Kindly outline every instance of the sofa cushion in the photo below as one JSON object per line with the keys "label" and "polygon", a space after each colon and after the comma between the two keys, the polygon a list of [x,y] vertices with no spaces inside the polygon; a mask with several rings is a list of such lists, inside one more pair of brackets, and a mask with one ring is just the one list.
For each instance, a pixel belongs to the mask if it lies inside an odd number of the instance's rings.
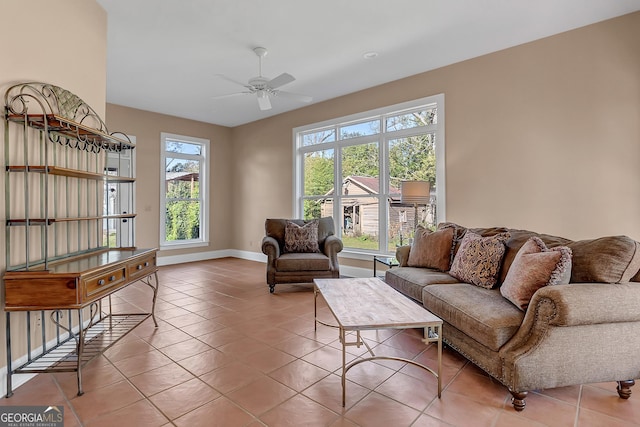
{"label": "sofa cushion", "polygon": [[560,246],[550,249],[545,244],[539,237],[531,236],[519,250],[512,264],[500,289],[502,295],[522,310],[526,310],[533,294],[542,287],[550,285],[568,284],[571,276],[571,249],[565,246]]}
{"label": "sofa cushion", "polygon": [[303,225],[299,225],[291,221],[286,221],[285,230],[285,252],[311,253],[315,252],[319,252],[318,233],[318,220],[311,220]]}
{"label": "sofa cushion", "polygon": [[330,260],[326,255],[319,253],[285,253],[275,260],[275,267],[278,272],[293,271],[291,272],[308,271],[325,271],[330,269]]}
{"label": "sofa cushion", "polygon": [[573,252],[573,264],[571,282],[586,282],[621,283],[630,281],[640,268],[640,244],[627,236],[609,236],[596,239],[576,241],[567,245]]}
{"label": "sofa cushion", "polygon": [[425,308],[434,314],[475,340],[494,351],[498,351],[518,330],[524,318],[524,312],[520,310],[501,295],[499,289],[487,289],[464,283],[442,285],[437,284],[424,287],[422,301]]}
{"label": "sofa cushion", "polygon": [[454,234],[454,228],[448,228],[442,229],[434,232],[419,225],[415,230],[414,241],[409,254],[408,262],[408,266],[413,267],[419,267],[432,268],[441,271],[448,271],[450,266],[450,258]]}
{"label": "sofa cushion", "polygon": [[505,242],[509,237],[509,233],[502,233],[487,237],[483,237],[476,233],[468,230],[465,235],[456,254],[450,269],[450,275],[464,282],[490,289],[496,285],[502,261],[505,251]]}
{"label": "sofa cushion", "polygon": [[425,286],[430,285],[435,283],[442,284],[459,283],[459,281],[446,273],[426,268],[408,267],[398,267],[387,270],[385,274],[385,282],[395,289],[419,302],[422,302],[422,290]]}

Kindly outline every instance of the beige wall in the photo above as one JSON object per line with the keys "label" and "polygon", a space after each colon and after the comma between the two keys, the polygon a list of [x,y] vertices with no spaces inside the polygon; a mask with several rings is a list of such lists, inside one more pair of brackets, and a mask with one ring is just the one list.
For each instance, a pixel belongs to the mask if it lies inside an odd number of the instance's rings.
{"label": "beige wall", "polygon": [[107,103],[107,123],[110,129],[117,129],[136,137],[136,208],[137,212],[136,225],[136,247],[159,247],[160,219],[160,142],[161,132],[165,132],[210,140],[210,155],[212,172],[209,176],[210,232],[210,246],[194,249],[164,250],[159,253],[159,257],[182,255],[192,253],[228,249],[232,247],[232,229],[231,204],[235,197],[230,186],[230,176],[232,175],[230,129],[225,127],[124,107]]}
{"label": "beige wall", "polygon": [[[235,213],[233,248],[258,252],[265,217],[289,217],[292,213],[292,128],[439,93],[445,93],[446,146],[447,220],[470,226],[505,226],[528,229],[578,239],[623,233],[640,240],[640,170],[637,166],[640,153],[640,12],[470,60],[235,128],[232,132],[235,168],[230,179],[237,198],[232,202]],[[371,268],[370,263],[344,262]]]}
{"label": "beige wall", "polygon": [[[4,95],[7,88],[15,83],[29,81],[47,82],[62,87],[76,94],[92,107],[99,114],[104,116],[106,93],[106,44],[107,22],[106,12],[93,0],[22,0],[5,2],[0,5],[0,39],[3,43],[0,65],[0,94]],[[25,345],[24,340],[25,320],[18,315],[12,315],[12,321],[14,358],[18,356]],[[5,272],[5,226],[0,228],[0,271]],[[0,338],[0,365],[6,366],[4,338]],[[0,220],[5,221],[4,196],[0,200]],[[0,317],[1,337],[5,335],[5,315]],[[0,150],[0,163],[4,165],[4,150]],[[0,176],[0,188],[4,188],[4,172]],[[0,124],[0,135],[4,135],[4,120]],[[25,375],[15,377],[14,381],[24,380]],[[12,242],[12,250],[16,250],[16,242]]]}

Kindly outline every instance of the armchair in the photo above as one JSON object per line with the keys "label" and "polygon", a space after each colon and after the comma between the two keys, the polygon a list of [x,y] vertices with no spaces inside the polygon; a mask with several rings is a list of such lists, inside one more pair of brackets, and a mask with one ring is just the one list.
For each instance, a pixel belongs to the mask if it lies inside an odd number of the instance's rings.
{"label": "armchair", "polygon": [[334,222],[332,217],[318,218],[317,241],[318,252],[304,251],[287,251],[285,237],[288,220],[300,227],[311,222],[311,220],[291,219],[265,219],[265,236],[262,241],[262,252],[268,256],[266,278],[270,293],[274,293],[276,283],[311,283],[316,278],[339,278],[339,266],[337,254],[343,249],[342,241],[334,233]]}

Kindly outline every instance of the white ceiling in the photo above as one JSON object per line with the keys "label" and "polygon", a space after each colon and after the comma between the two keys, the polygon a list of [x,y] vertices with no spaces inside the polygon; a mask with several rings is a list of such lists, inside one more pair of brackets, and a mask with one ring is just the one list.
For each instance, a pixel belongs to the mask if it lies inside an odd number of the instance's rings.
{"label": "white ceiling", "polygon": [[[236,126],[308,105],[285,98],[273,98],[271,110],[261,112],[254,94],[220,99],[213,97],[245,89],[215,75],[222,74],[242,82],[258,75],[258,59],[252,49],[261,45],[269,50],[263,61],[263,76],[272,78],[286,71],[298,79],[280,89],[312,96],[315,103],[596,22],[640,10],[640,0],[423,0],[238,0],[98,0],[108,15],[107,102],[227,126]],[[379,53],[374,59],[364,59],[363,54],[373,51]]]}

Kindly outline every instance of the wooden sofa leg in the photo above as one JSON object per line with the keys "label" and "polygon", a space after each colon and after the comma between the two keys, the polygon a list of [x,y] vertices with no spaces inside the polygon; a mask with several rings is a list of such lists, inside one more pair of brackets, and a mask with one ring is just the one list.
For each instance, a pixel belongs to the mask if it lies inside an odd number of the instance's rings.
{"label": "wooden sofa leg", "polygon": [[525,400],[526,396],[527,398],[528,393],[527,391],[521,392],[516,392],[509,390],[512,395],[512,402],[513,406],[516,411],[520,412],[524,410],[526,405]]}
{"label": "wooden sofa leg", "polygon": [[274,293],[275,288],[275,284],[269,284],[269,291],[270,293]]}
{"label": "wooden sofa leg", "polygon": [[635,383],[636,382],[633,379],[629,380],[617,381],[617,391],[621,399],[627,399],[631,396],[632,390],[631,392],[631,388]]}

